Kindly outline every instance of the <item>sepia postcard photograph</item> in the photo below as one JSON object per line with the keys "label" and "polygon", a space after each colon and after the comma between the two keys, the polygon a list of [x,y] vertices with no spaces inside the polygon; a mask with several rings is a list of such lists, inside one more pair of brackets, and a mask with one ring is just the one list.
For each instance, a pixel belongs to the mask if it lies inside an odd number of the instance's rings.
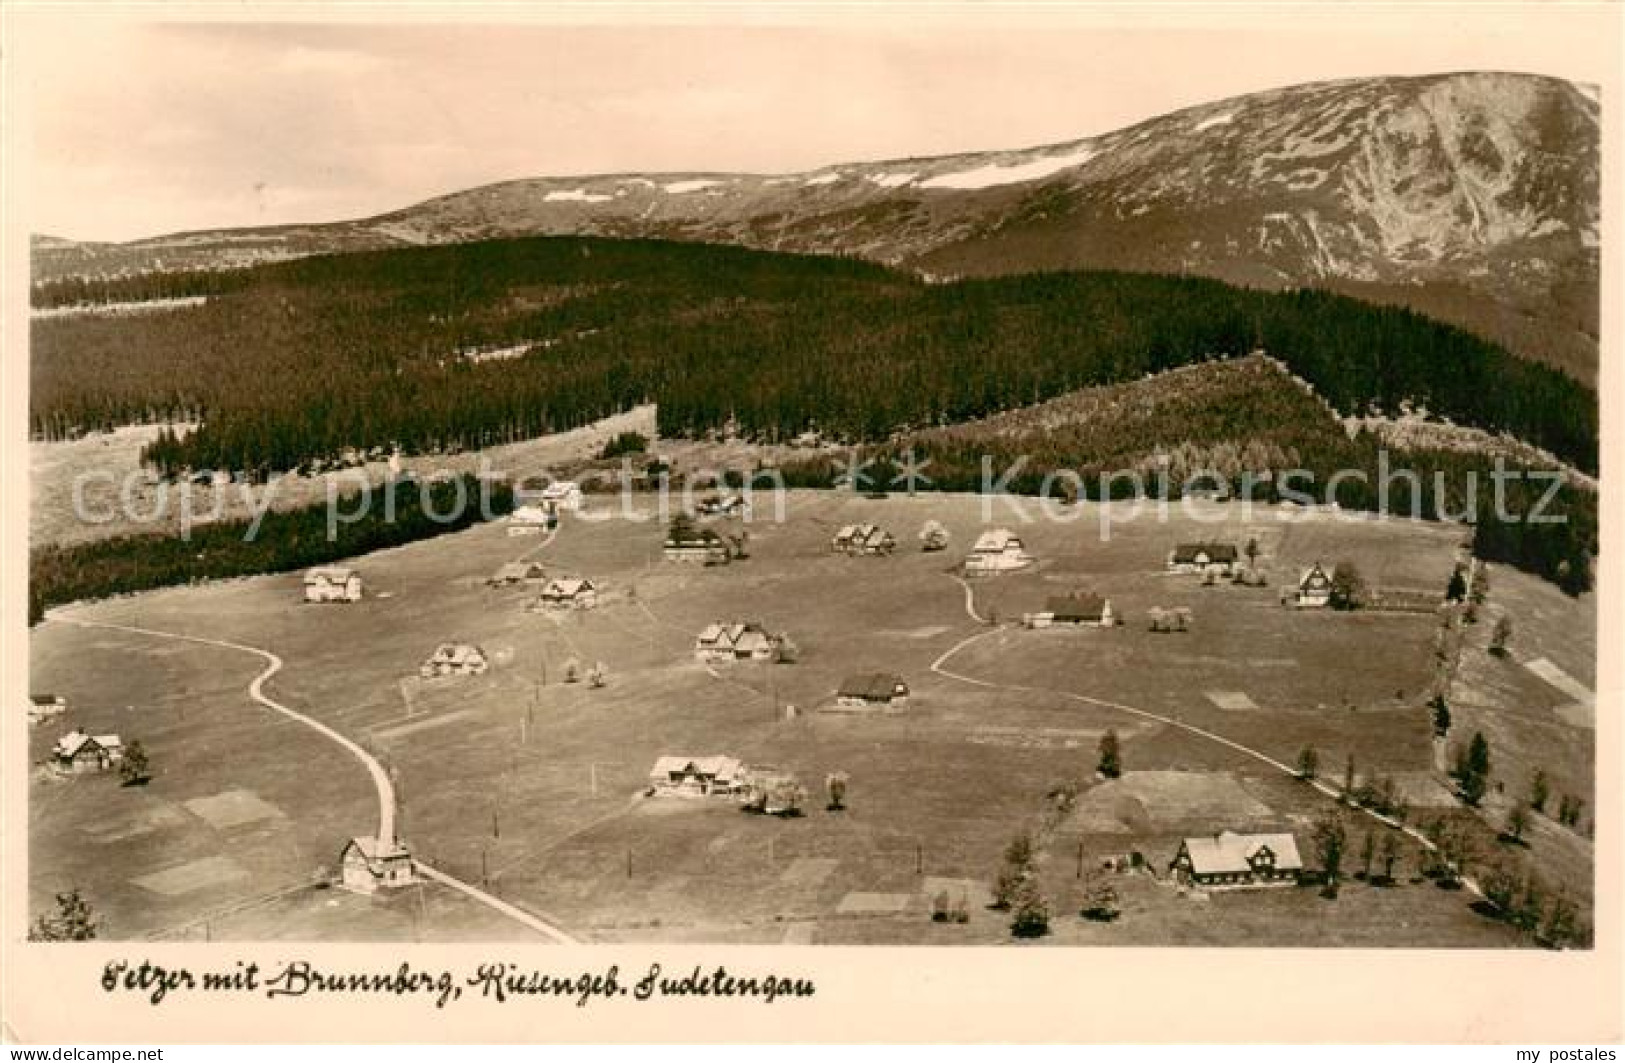
{"label": "sepia postcard photograph", "polygon": [[[1491,980],[1521,982],[1568,1041],[1619,1037],[1619,677],[1608,687],[1602,549],[1604,388],[1617,347],[1620,7],[1599,5],[942,6],[36,6],[10,7],[6,27],[4,883],[8,1039],[79,1037],[39,999],[220,1022],[159,1040],[237,1040],[236,1008],[297,1039],[297,996],[388,1041],[391,1009],[454,1024],[521,997],[624,1025],[645,998],[724,997],[758,1015],[735,1032],[670,1017],[664,1039],[791,1037],[801,995],[842,1040],[837,1002],[885,1010],[887,978],[941,967],[945,1011],[981,966],[1036,983],[1246,987],[1339,978],[1405,995],[1480,971],[1436,1002],[1334,1029],[1459,1042],[1499,1036]],[[1140,1040],[1231,1038],[1234,1028],[1155,1019],[1168,1002],[1136,994]],[[1013,1029],[990,1007],[987,1037],[1090,1040],[1081,1015]],[[1316,1041],[1316,999],[1255,1039]],[[517,1023],[406,1036],[549,1040]],[[848,1027],[886,1040],[884,1014]]]}

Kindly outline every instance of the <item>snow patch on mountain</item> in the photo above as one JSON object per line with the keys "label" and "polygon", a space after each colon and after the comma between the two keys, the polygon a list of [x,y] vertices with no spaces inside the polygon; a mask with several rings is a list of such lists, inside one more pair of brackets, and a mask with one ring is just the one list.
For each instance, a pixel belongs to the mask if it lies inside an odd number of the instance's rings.
{"label": "snow patch on mountain", "polygon": [[1012,165],[993,163],[970,170],[940,174],[919,183],[921,188],[964,190],[972,190],[1008,184],[1022,183],[1037,180],[1086,163],[1098,153],[1092,148],[1082,148],[1068,154],[1042,157]]}
{"label": "snow patch on mountain", "polygon": [[832,184],[840,180],[843,175],[837,171],[815,176],[804,181],[805,186],[823,186]]}
{"label": "snow patch on mountain", "polygon": [[1228,125],[1233,122],[1235,115],[1231,112],[1210,117],[1196,124],[1193,128],[1192,132],[1200,132],[1220,126]]}
{"label": "snow patch on mountain", "polygon": [[556,190],[546,193],[543,198],[543,202],[567,202],[598,203],[607,202],[613,197],[609,195],[593,193],[580,188],[569,190]]}
{"label": "snow patch on mountain", "polygon": [[865,175],[868,181],[885,188],[897,188],[916,180],[919,175],[913,171],[904,173],[893,173],[873,174]]}
{"label": "snow patch on mountain", "polygon": [[718,180],[694,179],[667,183],[662,186],[664,191],[671,194],[683,194],[698,191],[721,184]]}

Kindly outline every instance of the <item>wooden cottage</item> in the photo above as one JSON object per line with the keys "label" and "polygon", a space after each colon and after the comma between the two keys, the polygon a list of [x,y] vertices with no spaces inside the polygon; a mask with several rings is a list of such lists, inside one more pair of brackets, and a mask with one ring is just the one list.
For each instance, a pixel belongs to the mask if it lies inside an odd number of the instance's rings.
{"label": "wooden cottage", "polygon": [[563,512],[575,512],[581,508],[583,501],[583,493],[578,483],[571,481],[557,481],[546,486],[539,494],[538,498],[543,508],[555,514]]}
{"label": "wooden cottage", "polygon": [[712,530],[696,528],[687,519],[679,518],[672,521],[672,527],[664,542],[663,553],[667,560],[715,565],[729,563],[732,555],[728,543]]}
{"label": "wooden cottage", "polygon": [[890,673],[872,673],[852,676],[843,681],[837,691],[834,707],[838,710],[873,711],[897,710],[907,705],[911,690],[901,676]]}
{"label": "wooden cottage", "polygon": [[414,867],[409,851],[405,845],[397,841],[368,836],[351,838],[340,854],[341,880],[344,887],[359,892],[370,894],[381,888],[395,888],[410,885],[415,881]]}
{"label": "wooden cottage", "polygon": [[124,746],[118,734],[90,735],[76,729],[60,737],[53,748],[53,763],[58,770],[76,774],[109,770],[123,760]]}
{"label": "wooden cottage", "polygon": [[1045,607],[1042,611],[1023,615],[1025,625],[1032,628],[1045,628],[1053,626],[1077,626],[1110,627],[1118,623],[1118,618],[1109,599],[1095,593],[1075,593],[1064,596],[1052,596],[1047,599]]}
{"label": "wooden cottage", "polygon": [[487,579],[487,585],[499,587],[508,586],[530,585],[540,583],[547,579],[544,565],[538,561],[510,561],[500,566],[492,576]]}
{"label": "wooden cottage", "polygon": [[1318,561],[1301,573],[1296,588],[1292,591],[1288,600],[1289,604],[1302,608],[1317,608],[1329,606],[1332,594],[1332,580]]}
{"label": "wooden cottage", "polygon": [[557,510],[540,505],[526,504],[516,508],[508,517],[508,536],[514,536],[539,534],[555,527],[557,523]]}
{"label": "wooden cottage", "polygon": [[967,575],[991,574],[1022,569],[1033,563],[1034,559],[1025,549],[1021,539],[1005,528],[984,531],[978,538],[964,564],[964,570]]}
{"label": "wooden cottage", "polygon": [[895,537],[876,524],[865,523],[843,526],[832,539],[832,551],[850,556],[872,556],[889,555],[896,549]]}
{"label": "wooden cottage", "polygon": [[1167,567],[1170,572],[1204,574],[1209,572],[1225,576],[1234,576],[1239,566],[1239,552],[1234,544],[1217,542],[1203,543],[1186,543],[1177,545],[1168,558]]}
{"label": "wooden cottage", "polygon": [[318,603],[341,602],[354,602],[361,599],[363,590],[361,577],[352,569],[342,566],[319,566],[306,571],[304,578],[304,601]]}
{"label": "wooden cottage", "polygon": [[708,626],[697,636],[695,644],[695,657],[702,662],[723,662],[743,660],[771,660],[782,637],[770,633],[758,622],[715,623]]}
{"label": "wooden cottage", "polygon": [[695,510],[699,515],[713,517],[728,517],[732,516],[743,517],[749,514],[749,505],[744,496],[737,494],[711,495],[695,503]]}
{"label": "wooden cottage", "polygon": [[660,756],[649,773],[649,792],[656,796],[730,796],[738,792],[745,779],[745,766],[736,758],[725,756],[714,756],[695,758],[679,756]]}
{"label": "wooden cottage", "polygon": [[444,643],[439,646],[420,668],[420,677],[432,678],[483,674],[489,668],[489,661],[484,651],[476,645],[464,643]]}
{"label": "wooden cottage", "polygon": [[1289,833],[1244,835],[1225,831],[1212,837],[1185,838],[1170,865],[1170,871],[1181,883],[1208,888],[1247,888],[1297,884],[1304,869],[1294,836]]}

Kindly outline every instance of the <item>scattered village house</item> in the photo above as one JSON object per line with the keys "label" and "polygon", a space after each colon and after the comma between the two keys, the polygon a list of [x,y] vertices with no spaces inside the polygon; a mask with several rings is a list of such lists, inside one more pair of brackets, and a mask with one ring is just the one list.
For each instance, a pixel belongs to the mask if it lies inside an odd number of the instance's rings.
{"label": "scattered village house", "polygon": [[1030,565],[1034,559],[1027,553],[1021,540],[1011,532],[1001,528],[983,532],[976,541],[964,565],[967,574],[986,574],[1019,569]]}
{"label": "scattered village house", "polygon": [[655,795],[674,796],[727,796],[735,794],[745,782],[745,768],[738,759],[726,756],[714,756],[695,758],[676,756],[660,756],[649,773],[650,789]]}
{"label": "scattered village house", "polygon": [[726,564],[731,560],[730,548],[722,538],[709,529],[700,529],[689,527],[675,527],[664,542],[664,555],[667,560],[700,562],[707,565]]}
{"label": "scattered village house", "polygon": [[695,657],[704,662],[720,662],[740,660],[770,660],[781,638],[766,631],[758,622],[719,624],[711,624],[698,635],[695,645]]}
{"label": "scattered village house", "polygon": [[806,793],[793,773],[769,767],[748,768],[739,787],[741,807],[769,815],[782,815],[796,812]]}
{"label": "scattered village house", "polygon": [[124,747],[121,738],[116,734],[89,735],[77,729],[60,737],[53,748],[54,763],[58,769],[74,773],[82,773],[106,770],[117,765],[123,759]]}
{"label": "scattered village house", "polygon": [[538,497],[543,507],[554,513],[579,511],[583,502],[583,493],[578,483],[571,481],[557,481],[544,487]]}
{"label": "scattered village house", "polygon": [[553,509],[539,505],[526,504],[518,507],[509,515],[508,535],[513,536],[541,533],[554,527],[557,523],[557,514]]}
{"label": "scattered village house", "polygon": [[852,555],[886,555],[892,553],[896,545],[895,538],[878,525],[866,523],[843,526],[832,539],[832,548],[834,552]]}
{"label": "scattered village house", "polygon": [[590,580],[578,578],[556,578],[549,581],[542,589],[538,598],[538,603],[542,608],[557,609],[586,609],[595,607],[597,603],[597,590]]}
{"label": "scattered village house", "polygon": [[38,724],[61,715],[67,711],[67,701],[60,695],[32,695],[27,706],[27,717],[30,724]]}
{"label": "scattered village house", "polygon": [[538,583],[546,579],[545,567],[538,561],[512,561],[503,564],[486,582],[492,586],[509,586]]}
{"label": "scattered village house", "polygon": [[307,571],[304,577],[304,599],[308,602],[355,602],[362,598],[362,579],[354,570],[343,566],[318,566]]}
{"label": "scattered village house", "polygon": [[744,496],[736,494],[710,496],[697,502],[695,508],[698,514],[708,516],[745,516],[749,511],[749,506]]}
{"label": "scattered village house", "polygon": [[1178,882],[1208,888],[1243,888],[1296,884],[1304,868],[1294,836],[1289,833],[1244,835],[1225,831],[1210,837],[1185,838],[1170,865],[1170,871]]}
{"label": "scattered village house", "polygon": [[1328,606],[1332,591],[1332,580],[1318,561],[1302,572],[1291,601],[1297,607],[1315,608]]}
{"label": "scattered village house", "polygon": [[847,677],[837,689],[835,704],[836,709],[871,710],[900,709],[907,704],[911,691],[901,676],[890,673],[873,673]]}
{"label": "scattered village house", "polygon": [[446,643],[440,645],[420,669],[420,677],[427,678],[460,675],[477,675],[486,672],[489,662],[483,650],[475,645],[463,643]]}
{"label": "scattered village house", "polygon": [[1219,575],[1233,576],[1238,568],[1239,552],[1232,543],[1190,543],[1180,544],[1169,554],[1168,571],[1180,573],[1203,573],[1212,572]]}
{"label": "scattered village house", "polygon": [[369,894],[380,888],[390,888],[411,885],[414,880],[414,867],[408,848],[397,841],[365,836],[350,839],[341,853],[341,881],[346,888]]}
{"label": "scattered village house", "polygon": [[1064,596],[1052,596],[1047,599],[1045,608],[1041,611],[1024,615],[1023,620],[1027,627],[1042,628],[1053,626],[1084,626],[1109,627],[1117,624],[1117,617],[1109,599],[1095,593],[1075,593]]}

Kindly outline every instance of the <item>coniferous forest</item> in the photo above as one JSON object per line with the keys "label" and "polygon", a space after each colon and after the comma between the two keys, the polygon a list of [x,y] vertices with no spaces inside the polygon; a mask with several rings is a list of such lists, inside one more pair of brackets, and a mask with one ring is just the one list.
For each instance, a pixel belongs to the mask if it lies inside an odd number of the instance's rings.
{"label": "coniferous forest", "polygon": [[[35,289],[40,306],[203,294],[207,302],[140,314],[44,316],[33,321],[32,429],[47,440],[134,422],[202,422],[188,434],[163,433],[145,456],[165,473],[218,468],[262,477],[354,450],[397,446],[410,453],[478,448],[575,427],[645,402],[657,402],[661,434],[686,437],[729,425],[747,438],[774,443],[815,429],[826,438],[873,444],[1037,403],[1071,391],[1261,349],[1285,363],[1339,413],[1394,412],[1407,403],[1458,424],[1510,433],[1591,474],[1597,471],[1599,410],[1595,393],[1555,370],[1524,360],[1480,338],[1401,309],[1381,308],[1318,291],[1264,292],[1197,278],[1100,272],[1043,274],[937,284],[849,259],[786,255],[699,244],[569,238],[534,238],[317,257],[215,274],[189,273],[163,282],[147,277]],[[1584,518],[1566,532],[1500,528],[1479,534],[1484,551],[1556,578],[1595,546],[1595,500],[1566,488],[1562,502]],[[1256,412],[1270,397],[1244,392],[1204,412],[1211,437],[1246,441],[1262,430]],[[1373,441],[1334,440],[1319,430],[1294,444],[1325,463],[1372,460]],[[1451,469],[1487,459],[1460,454],[1411,455]],[[1159,443],[1179,443],[1158,424]],[[1094,453],[1055,457],[1097,461]]]}

